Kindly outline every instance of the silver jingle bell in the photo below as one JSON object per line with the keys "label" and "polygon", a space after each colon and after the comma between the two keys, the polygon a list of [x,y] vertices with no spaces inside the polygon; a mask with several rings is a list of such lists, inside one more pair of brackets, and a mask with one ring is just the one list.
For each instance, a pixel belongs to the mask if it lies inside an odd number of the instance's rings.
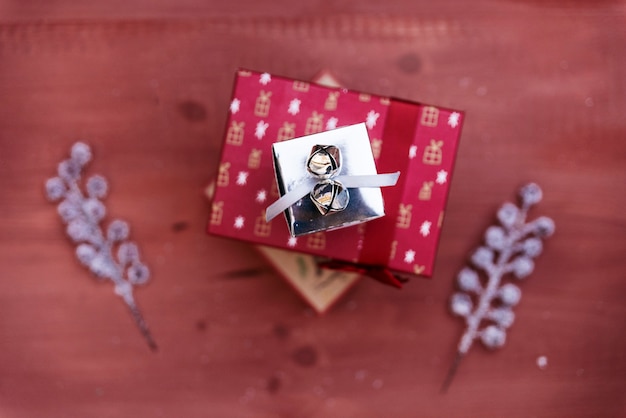
{"label": "silver jingle bell", "polygon": [[330,179],[326,179],[321,181],[314,186],[310,194],[310,198],[322,215],[326,215],[333,212],[339,212],[345,210],[349,202],[349,194],[348,189],[344,187],[342,183],[338,181]]}
{"label": "silver jingle bell", "polygon": [[307,171],[317,177],[326,179],[335,175],[341,169],[341,154],[338,147],[331,145],[315,145],[312,149],[309,157],[307,161]]}

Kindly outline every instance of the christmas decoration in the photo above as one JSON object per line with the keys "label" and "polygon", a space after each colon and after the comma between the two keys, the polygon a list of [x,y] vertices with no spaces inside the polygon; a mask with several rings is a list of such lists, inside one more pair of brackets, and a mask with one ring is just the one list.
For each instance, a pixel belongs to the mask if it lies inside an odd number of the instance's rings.
{"label": "christmas decoration", "polygon": [[[418,275],[432,276],[445,207],[453,172],[455,156],[464,117],[459,111],[368,94],[240,69],[236,78],[222,151],[208,230],[211,234],[322,257],[329,257],[340,262],[379,267],[386,272],[382,277],[397,277],[391,283],[400,287],[400,280]],[[401,175],[396,186],[382,188],[382,194],[385,204],[385,216],[366,223],[335,231],[314,232],[313,236],[293,241],[287,225],[275,222],[262,227],[259,219],[265,217],[268,204],[278,199],[280,194],[275,180],[272,144],[360,123],[364,124],[368,134],[377,172],[388,173],[399,171]]]}
{"label": "christmas decoration", "polygon": [[48,199],[54,202],[59,201],[58,212],[63,222],[67,225],[66,230],[67,234],[74,243],[78,244],[75,251],[78,260],[84,265],[99,279],[113,281],[115,293],[123,299],[150,348],[156,350],[157,346],[137,305],[133,293],[133,287],[144,284],[149,280],[150,274],[148,267],[141,262],[137,245],[128,240],[130,229],[127,222],[117,219],[110,222],[105,230],[100,226],[106,214],[106,207],[101,201],[107,194],[108,184],[105,178],[99,175],[92,176],[86,180],[86,196],[79,186],[82,171],[92,157],[91,148],[86,144],[78,142],[72,146],[70,158],[61,162],[58,167],[58,176],[48,179],[45,186]]}
{"label": "christmas decoration", "polygon": [[266,208],[266,218],[267,222],[284,212],[290,234],[296,236],[360,224],[385,215],[381,187],[394,186],[398,179],[399,173],[377,174],[374,160],[365,124],[361,123],[328,131],[273,144],[272,149],[277,182],[281,197]]}
{"label": "christmas decoration", "polygon": [[[549,217],[540,217],[530,222],[526,220],[529,209],[541,200],[542,192],[538,185],[531,183],[521,188],[519,194],[521,202],[520,207],[510,203],[505,203],[496,214],[501,226],[492,226],[487,229],[484,239],[485,245],[478,248],[471,256],[471,262],[475,267],[465,267],[458,273],[457,280],[459,291],[453,294],[450,300],[450,308],[453,313],[464,318],[467,326],[458,346],[457,355],[441,390],[446,391],[459,365],[460,361],[467,353],[475,340],[479,339],[486,348],[493,349],[502,347],[506,340],[507,330],[513,324],[515,317],[512,309],[521,300],[521,290],[515,284],[509,283],[502,284],[503,277],[509,274],[520,281],[532,273],[534,268],[533,259],[541,253],[543,248],[542,240],[553,234],[555,229],[554,222]],[[544,359],[538,365],[544,368],[548,361]]]}

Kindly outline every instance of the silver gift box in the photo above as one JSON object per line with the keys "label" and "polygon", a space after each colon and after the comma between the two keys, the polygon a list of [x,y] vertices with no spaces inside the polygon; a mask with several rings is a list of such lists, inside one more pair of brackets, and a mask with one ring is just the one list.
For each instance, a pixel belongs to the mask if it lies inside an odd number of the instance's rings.
{"label": "silver gift box", "polygon": [[[373,175],[377,174],[376,168],[366,127],[364,123],[353,125],[276,143],[272,146],[277,185],[281,196],[293,189],[307,179],[314,176],[307,171],[307,162],[314,146],[319,145],[334,145],[341,150],[341,165],[336,176]],[[288,227],[292,237],[317,232],[337,229],[355,225],[381,217],[385,215],[382,194],[379,187],[363,187],[361,188],[349,188],[349,202],[345,210],[322,215],[308,194],[284,212]]]}

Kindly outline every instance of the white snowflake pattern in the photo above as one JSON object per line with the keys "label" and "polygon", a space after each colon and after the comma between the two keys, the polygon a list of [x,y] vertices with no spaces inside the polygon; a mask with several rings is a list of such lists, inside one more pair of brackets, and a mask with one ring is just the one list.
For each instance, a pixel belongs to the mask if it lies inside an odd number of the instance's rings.
{"label": "white snowflake pattern", "polygon": [[235,218],[234,224],[234,228],[238,229],[242,229],[245,223],[245,219],[244,217],[240,215]]}
{"label": "white snowflake pattern", "polygon": [[296,246],[297,244],[297,238],[295,237],[291,237],[288,239],[287,246],[288,246],[292,248]]}
{"label": "white snowflake pattern", "polygon": [[240,105],[241,103],[239,99],[235,98],[236,99],[233,99],[230,105],[230,110],[232,114],[236,114],[240,109]]}
{"label": "white snowflake pattern", "polygon": [[247,183],[247,178],[248,180],[249,173],[244,171],[240,171],[237,176],[237,180],[236,181],[237,185],[243,186],[244,185]]}
{"label": "white snowflake pattern", "polygon": [[404,262],[409,264],[414,262],[415,257],[416,253],[414,250],[410,249],[405,252],[404,258]]}
{"label": "white snowflake pattern", "polygon": [[373,129],[376,125],[378,117],[381,115],[373,110],[370,110],[367,115],[366,120],[366,124],[369,129]]}
{"label": "white snowflake pattern", "polygon": [[416,157],[418,148],[416,145],[411,145],[409,149],[409,158],[412,159]]}
{"label": "white snowflake pattern", "polygon": [[430,230],[432,223],[429,221],[425,221],[421,224],[420,229],[420,234],[425,237],[429,235],[430,234]]}
{"label": "white snowflake pattern", "polygon": [[256,200],[258,203],[262,203],[266,201],[267,197],[267,193],[265,189],[262,189],[258,191],[256,196]]}
{"label": "white snowflake pattern", "polygon": [[288,113],[290,113],[292,115],[296,115],[300,112],[300,108],[301,100],[300,100],[296,98],[292,100],[291,100],[289,104]]}
{"label": "white snowflake pattern", "polygon": [[331,130],[336,129],[338,121],[338,118],[334,117],[330,117],[332,118],[329,118],[326,124],[326,130]]}
{"label": "white snowflake pattern", "polygon": [[269,123],[267,123],[263,121],[259,121],[256,126],[255,132],[255,136],[260,140],[261,139],[265,136],[267,128],[269,127]]}
{"label": "white snowflake pattern", "polygon": [[259,83],[263,85],[266,85],[271,82],[271,76],[268,72],[261,74],[260,78],[259,79]]}
{"label": "white snowflake pattern", "polygon": [[452,127],[452,128],[456,128],[458,126],[460,118],[460,113],[456,112],[452,112],[454,113],[451,113],[448,119],[448,125]]}
{"label": "white snowflake pattern", "polygon": [[436,183],[442,185],[446,183],[447,181],[448,172],[444,170],[441,170],[437,172],[437,174]]}

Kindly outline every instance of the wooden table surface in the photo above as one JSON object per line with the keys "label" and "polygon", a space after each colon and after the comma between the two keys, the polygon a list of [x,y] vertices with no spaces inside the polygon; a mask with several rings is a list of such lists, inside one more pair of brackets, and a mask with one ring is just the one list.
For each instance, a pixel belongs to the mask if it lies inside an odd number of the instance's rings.
{"label": "wooden table surface", "polygon": [[[148,0],[95,2],[3,0],[0,6],[0,417],[626,417],[626,65],[626,4],[622,1],[462,1],[434,2],[401,0],[345,2]],[[401,291],[363,280],[324,317],[317,317],[250,246],[205,235],[209,207],[202,190],[216,170],[235,68],[241,66],[307,80],[326,67],[347,87],[465,110],[467,114],[433,279],[414,279]],[[493,353],[476,344],[465,358],[447,394],[439,392],[464,324],[447,312],[455,277],[503,201],[513,199],[516,189],[528,180],[541,184],[545,198],[533,214],[553,217],[557,226],[531,276],[521,285],[523,296],[505,347]],[[43,185],[79,138],[92,145],[95,158],[88,172],[106,175],[112,188],[106,202],[110,215],[128,220],[153,275],[151,283],[135,293],[160,348],[155,354],[148,349],[110,283],[97,283],[76,260],[54,206],[45,199]],[[237,279],[226,273],[249,268],[258,273]],[[545,370],[536,365],[540,355],[549,359]]]}

